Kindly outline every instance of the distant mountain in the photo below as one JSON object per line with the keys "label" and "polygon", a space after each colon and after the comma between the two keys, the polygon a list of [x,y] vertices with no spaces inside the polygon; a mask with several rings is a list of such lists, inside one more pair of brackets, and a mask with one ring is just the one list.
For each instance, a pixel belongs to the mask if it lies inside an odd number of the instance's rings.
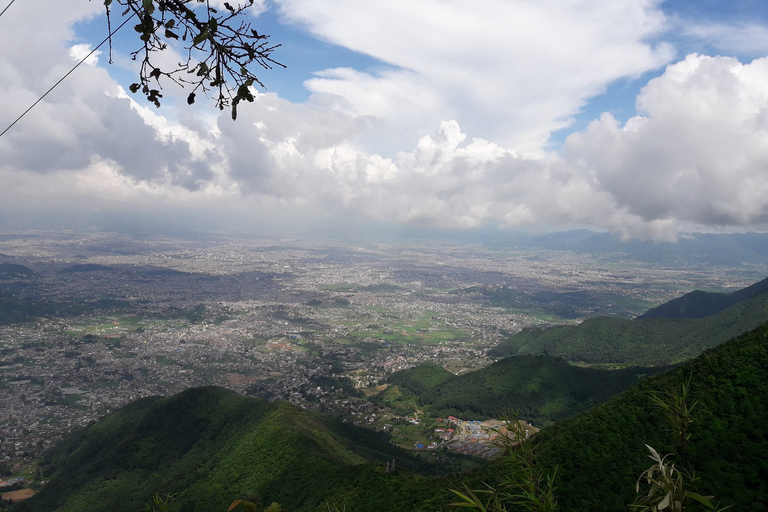
{"label": "distant mountain", "polygon": [[563,358],[567,360],[594,364],[603,363],[646,365],[667,364],[678,362],[694,357],[706,349],[714,347],[739,334],[755,328],[763,322],[768,321],[768,293],[761,293],[705,318],[650,318],[630,320],[610,317],[600,317],[590,318],[578,325],[566,325],[547,328],[531,328],[523,330],[492,349],[489,354],[495,357],[505,357],[513,355],[548,355]]}
{"label": "distant mountain", "polygon": [[[47,453],[41,472],[51,480],[36,496],[20,504],[14,511],[75,511],[104,512],[144,510],[152,495],[164,486],[161,478],[167,480],[167,490],[176,496],[173,510],[194,511],[226,511],[230,503],[237,499],[259,500],[268,504],[275,501],[289,511],[324,510],[326,501],[353,510],[418,510],[436,510],[451,499],[447,483],[420,476],[408,469],[425,469],[425,465],[406,451],[390,445],[384,437],[371,431],[315,416],[286,402],[275,402],[245,397],[221,388],[208,387],[192,389],[168,398],[146,398],[133,403],[72,435]],[[385,462],[394,459],[401,471],[395,474],[384,473]]]}
{"label": "distant mountain", "polygon": [[768,263],[768,233],[707,234],[697,233],[684,234],[674,243],[631,240],[623,240],[609,233],[599,233],[586,230],[575,230],[514,240],[514,243],[551,250],[565,250],[597,256],[613,257],[620,255],[643,262],[659,264],[675,264],[680,263],[714,265],[740,265],[746,263]]}
{"label": "distant mountain", "polygon": [[[534,423],[538,426],[550,424],[588,409],[625,390],[647,376],[661,372],[669,368],[647,368],[635,367],[619,370],[596,369],[573,366],[559,359],[545,356],[520,356],[506,358],[485,368],[457,376],[432,363],[426,363],[414,368],[394,373],[389,377],[389,382],[398,388],[399,392],[407,396],[413,395],[420,406],[428,408],[433,415],[453,415],[468,419],[498,418],[516,411],[519,416]],[[387,399],[386,391],[382,398]]]}
{"label": "distant mountain", "polygon": [[[635,497],[635,483],[641,472],[651,465],[645,444],[651,445],[662,454],[672,452],[674,445],[660,409],[650,402],[649,393],[677,389],[690,377],[692,382],[688,405],[695,404],[686,464],[691,464],[700,480],[697,484],[699,490],[722,500],[722,505],[733,505],[733,511],[756,511],[768,509],[768,374],[768,322],[755,329],[703,354],[673,371],[649,378],[596,408],[543,430],[536,438],[539,445],[537,462],[550,470],[558,466],[557,481],[558,509],[564,512],[577,511],[612,512],[626,509]],[[684,462],[677,458],[678,466]]]}
{"label": "distant mountain", "polygon": [[0,263],[0,280],[5,280],[17,278],[30,277],[34,275],[34,272],[28,268],[22,265],[7,263]]}
{"label": "distant mountain", "polygon": [[715,293],[696,290],[652,309],[636,318],[638,319],[653,318],[702,318],[710,316],[742,301],[768,291],[768,278],[743,289],[730,293]]}

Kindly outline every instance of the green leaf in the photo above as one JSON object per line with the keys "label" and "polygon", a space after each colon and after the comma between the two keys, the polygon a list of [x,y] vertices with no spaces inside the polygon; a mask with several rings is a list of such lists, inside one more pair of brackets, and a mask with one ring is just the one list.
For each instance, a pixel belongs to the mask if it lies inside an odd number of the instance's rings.
{"label": "green leaf", "polygon": [[686,497],[691,498],[709,508],[715,508],[710,501],[711,497],[706,497],[701,495],[697,493],[688,491],[686,493]]}
{"label": "green leaf", "polygon": [[205,30],[204,30],[196,36],[194,37],[193,41],[193,45],[195,45],[199,44],[204,41],[209,37],[209,33],[207,29]]}

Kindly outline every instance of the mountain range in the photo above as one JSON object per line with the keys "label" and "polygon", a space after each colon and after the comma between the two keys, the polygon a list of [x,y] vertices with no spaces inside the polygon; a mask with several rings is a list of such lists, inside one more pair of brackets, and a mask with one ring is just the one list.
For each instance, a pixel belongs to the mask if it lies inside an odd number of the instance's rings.
{"label": "mountain range", "polygon": [[673,364],[689,359],[742,333],[755,328],[768,319],[768,279],[731,294],[693,292],[659,307],[635,319],[626,319],[611,317],[590,317],[578,325],[563,325],[546,328],[526,328],[495,347],[488,353],[496,358],[516,355],[548,355],[562,358],[568,361],[596,364],[657,365]]}
{"label": "mountain range", "polygon": [[717,293],[698,290],[693,291],[650,310],[638,317],[638,319],[655,318],[703,318],[714,315],[732,306],[768,291],[768,278],[740,290],[730,293]]}

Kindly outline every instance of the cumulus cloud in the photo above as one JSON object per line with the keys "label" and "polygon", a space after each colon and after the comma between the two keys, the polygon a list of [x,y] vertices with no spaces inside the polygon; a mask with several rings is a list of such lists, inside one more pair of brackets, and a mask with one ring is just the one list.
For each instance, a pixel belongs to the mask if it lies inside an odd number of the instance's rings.
{"label": "cumulus cloud", "polygon": [[[0,160],[2,166],[22,172],[35,172],[45,176],[58,171],[81,171],[96,162],[107,162],[130,180],[167,182],[193,189],[211,180],[210,163],[194,156],[188,140],[171,135],[163,136],[140,115],[140,111],[103,67],[97,66],[98,55],[94,54],[0,139]],[[70,42],[76,38],[70,28],[75,22],[86,21],[98,14],[103,14],[103,6],[95,2],[57,2],[53,5],[37,0],[14,5],[3,17],[4,30],[0,31],[0,44],[5,48],[18,48],[22,51],[6,52],[0,62],[0,70],[8,79],[0,83],[0,116],[9,123],[36,101],[80,60],[90,52],[90,44]],[[34,30],[19,30],[19,26],[30,26],[29,20],[35,20]]]}
{"label": "cumulus cloud", "polygon": [[[733,58],[690,55],[649,82],[637,99],[638,115],[622,123],[607,113],[568,138],[561,153],[544,151],[549,132],[564,125],[582,103],[616,77],[634,75],[665,63],[673,54],[667,46],[651,47],[645,40],[665,26],[656,1],[561,3],[488,0],[467,11],[459,2],[424,3],[281,0],[283,14],[327,40],[373,56],[388,65],[377,72],[342,68],[322,70],[307,84],[314,93],[309,101],[297,105],[270,92],[241,107],[237,123],[225,113],[203,117],[188,109],[175,117],[133,102],[97,59],[80,68],[7,135],[0,138],[0,210],[26,203],[102,212],[115,207],[129,216],[139,212],[206,212],[188,218],[253,218],[256,212],[296,213],[316,218],[325,215],[447,228],[510,227],[544,224],[600,226],[627,237],[673,240],[680,226],[768,227],[768,58],[744,64]],[[36,17],[35,34],[3,16],[11,31],[0,30],[0,45],[26,50],[1,55],[0,116],[12,119],[90,50],[69,28],[102,12],[99,4],[72,0],[44,9],[41,0],[30,0],[18,5],[17,21]]]}
{"label": "cumulus cloud", "polygon": [[232,177],[244,184],[244,192],[257,191],[320,210],[377,219],[434,226],[471,228],[484,225],[587,224],[603,227],[625,236],[663,240],[673,239],[681,225],[741,228],[766,225],[768,221],[768,82],[768,57],[745,65],[732,58],[691,55],[648,83],[637,100],[639,115],[622,124],[606,113],[586,130],[568,137],[563,155],[550,154],[535,158],[525,157],[501,145],[479,138],[469,139],[456,121],[443,121],[431,135],[421,137],[410,151],[400,151],[389,157],[370,152],[352,142],[352,134],[373,125],[339,110],[332,117],[319,106],[294,106],[275,97],[259,99],[265,109],[254,112],[253,133],[239,135],[260,142],[251,146],[251,159],[232,166]]}
{"label": "cumulus cloud", "polygon": [[487,0],[470,4],[458,0],[413,2],[406,0],[380,2],[369,0],[278,0],[283,14],[292,22],[306,26],[313,34],[327,41],[371,56],[393,67],[369,73],[327,69],[306,84],[309,90],[341,96],[361,113],[380,117],[401,132],[406,125],[411,140],[427,132],[444,119],[457,119],[469,132],[526,153],[540,153],[552,131],[565,127],[587,99],[602,92],[607,84],[620,77],[635,76],[668,63],[674,52],[664,43],[652,48],[646,41],[663,30],[665,19],[656,1],[638,0],[625,1],[597,0],[590,2],[507,0]]}
{"label": "cumulus cloud", "polygon": [[765,225],[768,220],[768,89],[768,58],[759,59],[744,65],[733,58],[694,55],[668,67],[664,74],[649,83],[638,98],[637,107],[644,115],[632,118],[622,126],[608,113],[593,122],[584,133],[571,135],[566,142],[567,156],[570,163],[595,176],[598,186],[631,212],[647,222],[675,219],[679,222],[717,226],[736,226]]}
{"label": "cumulus cloud", "polygon": [[[490,225],[501,227],[532,225],[540,223],[590,223],[607,227],[621,233],[652,237],[640,217],[622,209],[610,195],[596,188],[592,178],[556,156],[538,159],[524,158],[494,143],[478,138],[469,140],[456,121],[445,121],[431,134],[420,138],[411,151],[402,151],[391,157],[370,153],[346,139],[365,119],[314,116],[303,106],[289,117],[296,117],[291,130],[269,130],[270,120],[251,122],[245,132],[232,128],[232,133],[222,132],[224,139],[236,145],[251,141],[247,150],[233,151],[231,146],[225,150],[232,178],[236,180],[245,196],[259,201],[272,200],[317,212],[442,228],[473,228]],[[264,94],[259,99],[260,108],[253,116],[260,118],[283,101]],[[663,237],[673,236],[674,224],[663,223]],[[328,134],[331,127],[337,128],[332,136]],[[286,103],[283,107],[297,108]]]}

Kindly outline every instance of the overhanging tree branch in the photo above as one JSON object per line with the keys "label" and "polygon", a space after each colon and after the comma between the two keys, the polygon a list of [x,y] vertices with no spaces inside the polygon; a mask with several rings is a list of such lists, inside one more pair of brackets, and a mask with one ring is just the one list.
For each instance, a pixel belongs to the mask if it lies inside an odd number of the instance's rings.
{"label": "overhanging tree branch", "polygon": [[[161,79],[167,79],[178,85],[192,87],[186,102],[193,104],[199,91],[207,95],[212,92],[218,109],[231,108],[232,118],[236,120],[238,104],[244,100],[252,102],[254,98],[250,89],[254,85],[265,86],[252,69],[257,67],[268,70],[275,66],[286,67],[272,57],[273,51],[281,46],[270,44],[268,35],[258,33],[244,18],[255,0],[233,5],[224,1],[225,9],[220,12],[210,4],[210,0],[104,0],[107,19],[110,24],[114,4],[124,7],[122,16],[133,14],[140,22],[133,27],[142,43],[141,47],[131,53],[133,60],[142,59],[138,81],[128,87],[132,93],[142,92],[150,102],[159,107],[162,87]],[[153,62],[152,58],[172,45],[181,47],[186,59],[173,69],[162,69]]]}

